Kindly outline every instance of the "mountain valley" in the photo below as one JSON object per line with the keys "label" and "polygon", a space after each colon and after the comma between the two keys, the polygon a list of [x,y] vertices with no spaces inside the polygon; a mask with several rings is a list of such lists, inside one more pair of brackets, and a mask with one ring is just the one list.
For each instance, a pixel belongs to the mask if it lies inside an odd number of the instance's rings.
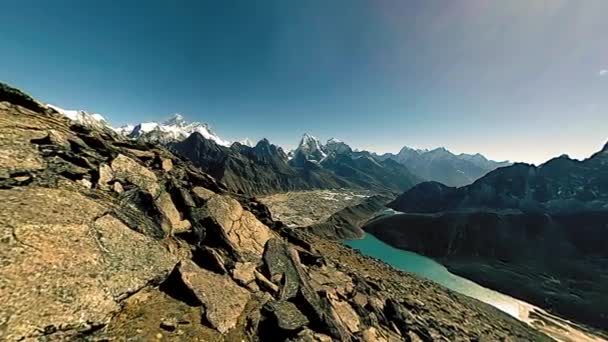
{"label": "mountain valley", "polygon": [[128,139],[112,131],[76,123],[18,90],[2,84],[0,91],[0,214],[1,223],[0,277],[0,336],[4,340],[75,340],[154,339],[222,341],[263,340],[317,341],[340,340],[386,341],[443,339],[456,340],[486,339],[549,340],[546,336],[494,308],[383,264],[306,230],[291,228],[273,220],[267,207],[255,199],[231,192],[228,187],[161,145]]}

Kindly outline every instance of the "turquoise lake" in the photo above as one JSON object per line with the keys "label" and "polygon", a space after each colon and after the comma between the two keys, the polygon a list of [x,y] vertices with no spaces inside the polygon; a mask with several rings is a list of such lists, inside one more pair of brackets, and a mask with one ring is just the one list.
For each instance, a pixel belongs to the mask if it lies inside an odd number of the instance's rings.
{"label": "turquoise lake", "polygon": [[450,289],[463,294],[477,299],[493,306],[519,319],[521,302],[511,297],[481,286],[469,280],[451,273],[444,266],[433,260],[424,256],[395,248],[383,242],[370,234],[366,234],[364,238],[359,240],[348,240],[343,243],[353,248],[360,250],[362,254],[377,258],[391,265],[396,268],[413,273],[433,281]]}

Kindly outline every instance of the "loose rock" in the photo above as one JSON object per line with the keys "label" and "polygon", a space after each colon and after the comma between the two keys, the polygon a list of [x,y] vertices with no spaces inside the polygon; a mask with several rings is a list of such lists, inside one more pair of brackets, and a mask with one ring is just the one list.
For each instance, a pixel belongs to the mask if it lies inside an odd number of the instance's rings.
{"label": "loose rock", "polygon": [[225,333],[236,325],[238,318],[243,311],[250,297],[249,292],[241,287],[235,284],[229,277],[220,275],[200,268],[190,261],[182,261],[178,266],[178,271],[184,284],[189,287],[197,298],[203,304],[206,320],[221,333]]}

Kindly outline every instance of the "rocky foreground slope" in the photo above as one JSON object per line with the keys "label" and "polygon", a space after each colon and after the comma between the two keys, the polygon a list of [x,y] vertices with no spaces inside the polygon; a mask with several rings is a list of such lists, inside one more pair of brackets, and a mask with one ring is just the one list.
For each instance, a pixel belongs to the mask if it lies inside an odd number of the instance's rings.
{"label": "rocky foreground slope", "polygon": [[0,86],[0,303],[0,340],[36,339],[41,340],[79,339],[86,340],[147,340],[158,339],[216,341],[269,340],[317,341],[540,340],[547,338],[491,307],[396,270],[337,244],[273,222],[265,205],[230,193],[211,177],[160,147],[128,141],[106,131],[92,130],[73,123],[15,89]]}

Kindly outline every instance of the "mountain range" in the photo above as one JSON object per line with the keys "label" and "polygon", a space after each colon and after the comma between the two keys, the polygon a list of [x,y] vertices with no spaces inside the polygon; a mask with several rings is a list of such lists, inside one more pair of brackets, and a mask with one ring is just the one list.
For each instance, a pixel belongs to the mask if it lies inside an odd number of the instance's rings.
{"label": "mountain range", "polygon": [[[429,150],[418,150],[405,147],[397,154],[378,155],[367,151],[354,151],[349,145],[335,138],[330,139],[324,144],[317,138],[307,133],[303,135],[296,149],[287,152],[264,139],[255,145],[247,138],[239,142],[231,143],[212,131],[207,124],[196,122],[188,123],[180,113],[163,122],[148,122],[111,128],[103,116],[82,111],[65,110],[55,106],[50,106],[74,121],[96,127],[105,126],[128,138],[144,142],[168,144],[218,178],[226,181],[234,190],[249,194],[315,188],[360,187],[382,191],[402,191],[421,181],[431,180],[454,186],[467,185],[492,170],[511,163],[490,161],[480,154],[453,154],[444,148]],[[208,146],[200,138],[212,141],[220,147]],[[205,151],[214,151],[206,154],[196,150],[188,150],[188,146]],[[195,133],[201,136],[189,139]]]}
{"label": "mountain range", "polygon": [[511,163],[506,161],[500,162],[489,160],[479,153],[475,154],[454,154],[443,147],[430,150],[413,149],[406,146],[401,149],[399,153],[395,154],[387,153],[380,156],[383,159],[392,159],[406,166],[414,173],[425,180],[436,181],[449,186],[464,186],[472,183],[489,172],[500,167],[511,165]]}
{"label": "mountain range", "polygon": [[469,186],[458,188],[452,188],[439,183],[422,183],[398,197],[391,205],[398,210],[409,212],[424,212],[485,207],[497,209],[519,209],[525,211],[547,211],[608,209],[608,151],[606,145],[602,150],[582,161],[570,159],[566,154],[550,160],[539,166],[522,163],[518,163],[492,171]]}
{"label": "mountain range", "polygon": [[372,189],[379,192],[396,192],[408,189],[419,181],[406,167],[391,161],[378,161],[369,153],[354,152],[348,147],[342,150],[325,153],[325,148],[319,141],[306,134],[290,159],[283,149],[263,139],[252,148],[235,142],[229,147],[222,146],[196,132],[183,141],[179,141],[169,144],[170,148],[193,162],[193,163],[223,182],[233,191],[248,194],[260,194],[285,191],[321,188],[361,188]]}

